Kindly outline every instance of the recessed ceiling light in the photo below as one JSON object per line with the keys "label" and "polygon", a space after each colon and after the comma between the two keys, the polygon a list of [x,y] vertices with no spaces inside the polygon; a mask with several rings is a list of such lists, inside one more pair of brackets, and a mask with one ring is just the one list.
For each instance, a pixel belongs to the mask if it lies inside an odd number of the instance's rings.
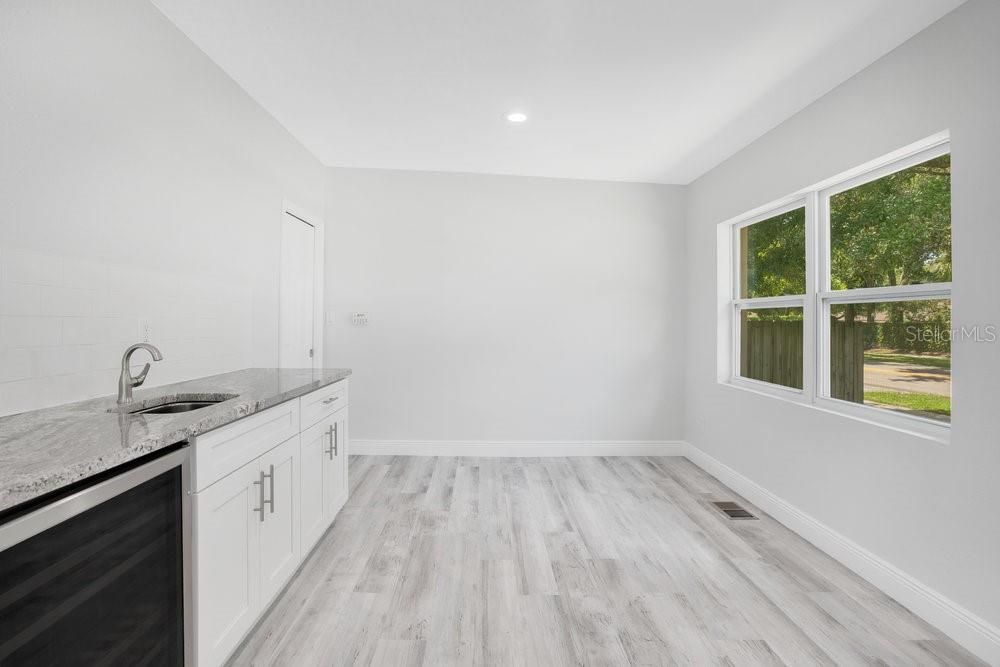
{"label": "recessed ceiling light", "polygon": [[522,112],[511,112],[506,115],[507,121],[511,123],[524,123],[527,119],[527,115]]}

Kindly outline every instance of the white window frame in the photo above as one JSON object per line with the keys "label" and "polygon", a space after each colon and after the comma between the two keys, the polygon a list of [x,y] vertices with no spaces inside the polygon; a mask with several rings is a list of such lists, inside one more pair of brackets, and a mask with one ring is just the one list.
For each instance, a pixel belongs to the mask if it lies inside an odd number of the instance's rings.
{"label": "white window frame", "polygon": [[[830,307],[835,304],[938,299],[951,299],[952,284],[948,282],[889,287],[831,290],[829,252],[830,245],[829,202],[831,196],[951,152],[948,133],[941,133],[725,222],[719,226],[730,228],[718,238],[730,247],[719,256],[728,259],[727,288],[719,290],[724,302],[720,311],[729,317],[729,325],[720,327],[729,337],[728,354],[720,353],[719,381],[725,385],[787,400],[799,404],[945,443],[950,440],[951,424],[945,422],[830,397],[828,370],[830,355],[828,329]],[[740,231],[746,227],[798,208],[805,208],[806,294],[775,297],[745,298],[740,296],[741,270]],[[803,314],[803,389],[796,389],[740,376],[740,316],[743,309],[801,306]]]}

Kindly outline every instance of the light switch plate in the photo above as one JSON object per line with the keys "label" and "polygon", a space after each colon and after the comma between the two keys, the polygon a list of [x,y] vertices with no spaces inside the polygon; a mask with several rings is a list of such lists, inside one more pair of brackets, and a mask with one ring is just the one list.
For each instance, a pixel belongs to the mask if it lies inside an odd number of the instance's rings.
{"label": "light switch plate", "polygon": [[368,323],[368,316],[366,312],[356,312],[352,314],[352,324],[355,326],[366,326]]}

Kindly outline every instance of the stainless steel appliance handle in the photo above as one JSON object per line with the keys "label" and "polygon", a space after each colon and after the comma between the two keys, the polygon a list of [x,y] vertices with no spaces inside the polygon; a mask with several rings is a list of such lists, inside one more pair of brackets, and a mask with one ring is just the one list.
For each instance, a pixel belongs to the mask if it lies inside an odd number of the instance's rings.
{"label": "stainless steel appliance handle", "polygon": [[0,551],[5,550],[135,487],[170,469],[181,466],[183,478],[183,491],[186,495],[190,489],[187,474],[188,449],[186,447],[119,474],[106,480],[55,501],[27,514],[0,525]]}

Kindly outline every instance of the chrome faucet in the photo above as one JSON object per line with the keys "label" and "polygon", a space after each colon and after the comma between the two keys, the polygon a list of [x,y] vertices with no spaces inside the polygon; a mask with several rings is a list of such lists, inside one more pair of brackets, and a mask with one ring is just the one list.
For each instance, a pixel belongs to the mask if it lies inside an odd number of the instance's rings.
{"label": "chrome faucet", "polygon": [[150,369],[150,364],[146,363],[139,375],[135,377],[131,376],[130,369],[130,360],[133,353],[139,349],[145,349],[151,354],[153,361],[162,361],[162,353],[154,346],[147,343],[137,343],[128,347],[123,355],[118,390],[118,405],[127,405],[133,402],[133,388],[142,385]]}

